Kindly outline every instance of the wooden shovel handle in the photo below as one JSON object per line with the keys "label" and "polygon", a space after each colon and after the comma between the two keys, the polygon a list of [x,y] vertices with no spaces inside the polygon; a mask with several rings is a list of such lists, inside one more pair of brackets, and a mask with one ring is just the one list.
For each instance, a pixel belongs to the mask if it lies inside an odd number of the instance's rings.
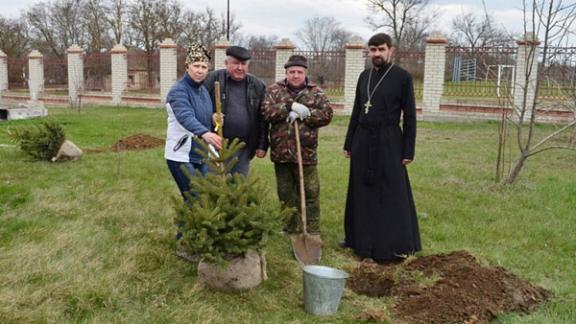
{"label": "wooden shovel handle", "polygon": [[299,131],[299,123],[297,119],[294,122],[295,135],[296,141],[296,146],[298,166],[299,184],[300,193],[301,213],[302,231],[305,236],[307,233],[307,218],[306,211],[305,190],[304,183],[303,164],[302,157],[300,140]]}
{"label": "wooden shovel handle", "polygon": [[[219,116],[222,116],[222,111],[221,92],[220,83],[221,82],[217,81],[214,84],[214,92],[215,106],[216,114],[219,114]],[[216,130],[218,135],[222,138],[223,136],[223,119],[220,125],[216,125]]]}

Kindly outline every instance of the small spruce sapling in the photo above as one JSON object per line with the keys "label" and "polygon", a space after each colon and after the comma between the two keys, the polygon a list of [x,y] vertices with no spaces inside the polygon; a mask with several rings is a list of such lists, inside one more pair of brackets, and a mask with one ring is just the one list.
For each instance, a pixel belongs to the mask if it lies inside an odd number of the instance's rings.
{"label": "small spruce sapling", "polygon": [[204,141],[196,139],[201,148],[196,150],[204,159],[210,171],[206,176],[197,174],[193,176],[183,168],[191,183],[191,190],[185,193],[188,199],[185,203],[174,198],[177,215],[174,222],[183,226],[178,229],[184,234],[179,243],[187,253],[198,255],[203,260],[222,264],[231,258],[242,256],[249,250],[261,252],[265,246],[270,235],[279,229],[280,220],[286,217],[292,209],[280,209],[277,204],[272,203],[266,187],[259,178],[250,176],[246,177],[240,174],[230,174],[230,170],[239,161],[235,155],[245,144],[236,139],[230,141],[224,138],[222,144],[222,148],[216,155]]}

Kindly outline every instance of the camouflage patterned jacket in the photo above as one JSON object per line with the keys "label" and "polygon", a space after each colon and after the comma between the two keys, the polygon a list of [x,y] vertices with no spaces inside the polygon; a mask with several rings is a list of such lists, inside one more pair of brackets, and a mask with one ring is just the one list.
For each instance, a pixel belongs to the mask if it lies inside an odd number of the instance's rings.
{"label": "camouflage patterned jacket", "polygon": [[296,101],[306,106],[310,109],[311,115],[301,123],[298,119],[303,163],[305,165],[317,165],[318,128],[329,124],[332,118],[333,112],[328,99],[324,92],[317,86],[311,83],[307,84],[306,88],[294,97],[289,93],[285,81],[279,81],[267,87],[265,98],[262,104],[261,109],[264,119],[270,123],[270,135],[271,159],[273,163],[297,163],[296,146],[294,131],[294,125],[290,124],[286,121],[292,102]]}

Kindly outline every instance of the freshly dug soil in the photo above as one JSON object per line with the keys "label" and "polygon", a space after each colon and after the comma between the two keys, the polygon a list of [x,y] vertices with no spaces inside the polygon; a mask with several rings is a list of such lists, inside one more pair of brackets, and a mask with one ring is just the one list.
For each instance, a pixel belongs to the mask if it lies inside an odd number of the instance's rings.
{"label": "freshly dug soil", "polygon": [[135,134],[119,140],[119,141],[110,147],[111,151],[117,151],[138,150],[154,148],[159,147],[164,145],[164,140],[156,138],[146,134]]}
{"label": "freshly dug soil", "polygon": [[108,152],[116,152],[134,150],[140,150],[154,148],[159,147],[164,145],[164,140],[145,134],[140,133],[126,137],[121,139],[111,146],[107,148],[87,149],[85,151],[93,153]]}
{"label": "freshly dug soil", "polygon": [[392,310],[393,315],[402,322],[415,323],[465,323],[487,322],[495,318],[498,314],[516,312],[530,313],[536,306],[548,299],[549,292],[518,277],[502,267],[489,267],[481,265],[472,255],[465,251],[456,251],[451,253],[426,256],[399,264],[385,265],[363,262],[357,265],[352,271],[348,286],[357,293],[372,296],[392,296],[398,299]]}

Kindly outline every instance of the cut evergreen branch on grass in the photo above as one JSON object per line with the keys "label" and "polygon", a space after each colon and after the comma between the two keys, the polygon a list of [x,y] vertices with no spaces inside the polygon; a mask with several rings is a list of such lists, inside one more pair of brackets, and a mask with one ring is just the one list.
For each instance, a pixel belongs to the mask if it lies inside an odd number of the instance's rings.
{"label": "cut evergreen branch on grass", "polygon": [[66,139],[64,131],[60,124],[54,120],[47,120],[27,126],[22,126],[7,130],[9,136],[20,148],[24,152],[36,160],[42,160],[49,161],[56,155],[59,149]]}

